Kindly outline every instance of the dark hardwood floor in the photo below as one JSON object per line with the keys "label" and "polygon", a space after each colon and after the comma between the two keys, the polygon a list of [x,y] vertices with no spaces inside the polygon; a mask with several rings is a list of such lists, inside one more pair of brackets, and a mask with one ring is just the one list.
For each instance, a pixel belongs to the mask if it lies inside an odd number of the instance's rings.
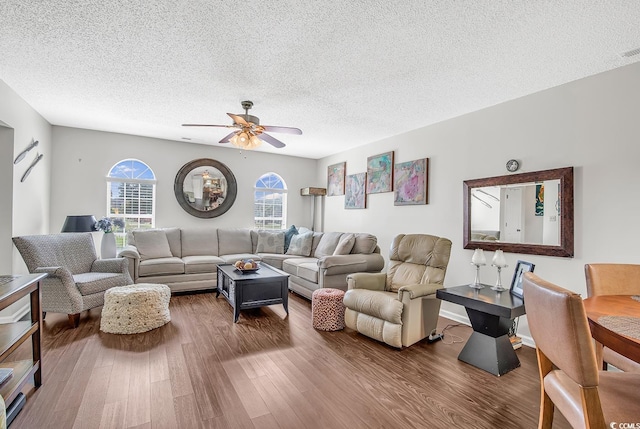
{"label": "dark hardwood floor", "polygon": [[[294,294],[290,294],[288,318],[281,305],[241,312],[239,323],[232,323],[232,309],[222,297],[206,294],[172,296],[170,307],[172,322],[145,334],[127,335],[106,334],[99,331],[100,308],[82,314],[79,329],[69,329],[66,315],[48,313],[43,332],[43,386],[37,390],[30,389],[26,406],[16,418],[10,428],[386,428],[537,428],[539,389],[535,351],[525,346],[517,352],[523,366],[499,378],[456,360],[463,343],[450,344],[454,334],[465,339],[471,334],[471,327],[461,326],[448,329],[444,340],[433,344],[422,342],[400,351],[351,331],[321,332],[311,328],[310,302]],[[570,428],[565,419],[557,412],[554,429]],[[439,329],[454,322],[441,318]]]}

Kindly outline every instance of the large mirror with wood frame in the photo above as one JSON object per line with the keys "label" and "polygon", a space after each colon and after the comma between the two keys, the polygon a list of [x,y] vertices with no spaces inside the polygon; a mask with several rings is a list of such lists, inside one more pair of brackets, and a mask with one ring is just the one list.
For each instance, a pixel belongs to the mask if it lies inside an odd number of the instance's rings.
{"label": "large mirror with wood frame", "polygon": [[234,203],[237,192],[236,178],[227,166],[216,160],[204,158],[192,161],[186,164],[179,170],[174,182],[174,194],[181,207],[191,215],[202,218],[211,218],[219,216],[227,212]]}
{"label": "large mirror with wood frame", "polygon": [[464,216],[463,237],[465,249],[481,249],[493,251],[500,249],[506,252],[567,257],[574,257],[573,167],[556,169],[464,181]]}

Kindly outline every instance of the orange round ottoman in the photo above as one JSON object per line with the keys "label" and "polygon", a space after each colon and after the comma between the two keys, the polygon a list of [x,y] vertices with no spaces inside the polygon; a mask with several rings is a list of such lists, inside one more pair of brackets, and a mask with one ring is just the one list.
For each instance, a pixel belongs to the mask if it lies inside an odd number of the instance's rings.
{"label": "orange round ottoman", "polygon": [[345,309],[343,302],[345,292],[339,289],[327,288],[321,288],[314,291],[312,295],[312,322],[315,329],[326,331],[335,331],[344,329],[345,325],[344,321]]}

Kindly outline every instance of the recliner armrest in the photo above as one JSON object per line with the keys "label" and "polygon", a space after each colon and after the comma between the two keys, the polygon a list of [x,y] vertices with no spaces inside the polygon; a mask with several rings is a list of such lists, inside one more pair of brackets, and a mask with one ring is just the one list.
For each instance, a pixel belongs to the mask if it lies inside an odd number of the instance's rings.
{"label": "recliner armrest", "polygon": [[347,283],[348,289],[364,289],[378,291],[385,291],[386,283],[386,273],[355,273],[347,276]]}
{"label": "recliner armrest", "polygon": [[407,285],[403,286],[398,289],[398,298],[401,302],[403,299],[403,294],[408,293],[410,299],[414,299],[425,296],[434,295],[438,289],[442,289],[444,285],[432,283],[427,284],[419,284]]}

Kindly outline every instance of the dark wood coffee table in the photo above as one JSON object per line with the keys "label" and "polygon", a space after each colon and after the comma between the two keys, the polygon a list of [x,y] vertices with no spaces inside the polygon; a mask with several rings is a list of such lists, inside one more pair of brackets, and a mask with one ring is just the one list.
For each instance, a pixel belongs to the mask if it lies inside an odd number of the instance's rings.
{"label": "dark wood coffee table", "polygon": [[465,285],[450,288],[440,289],[436,292],[437,298],[465,306],[468,315],[474,331],[459,355],[458,359],[496,375],[500,376],[520,366],[520,362],[514,350],[508,337],[508,332],[514,318],[525,314],[525,307],[523,299],[511,294],[508,290],[501,292],[496,292],[487,285],[481,289],[475,289]]}
{"label": "dark wood coffee table", "polygon": [[288,274],[269,265],[260,262],[260,269],[254,272],[243,273],[230,264],[221,265],[217,266],[217,286],[216,297],[222,294],[234,309],[234,323],[238,322],[239,315],[241,310],[278,304],[282,304],[288,316]]}

